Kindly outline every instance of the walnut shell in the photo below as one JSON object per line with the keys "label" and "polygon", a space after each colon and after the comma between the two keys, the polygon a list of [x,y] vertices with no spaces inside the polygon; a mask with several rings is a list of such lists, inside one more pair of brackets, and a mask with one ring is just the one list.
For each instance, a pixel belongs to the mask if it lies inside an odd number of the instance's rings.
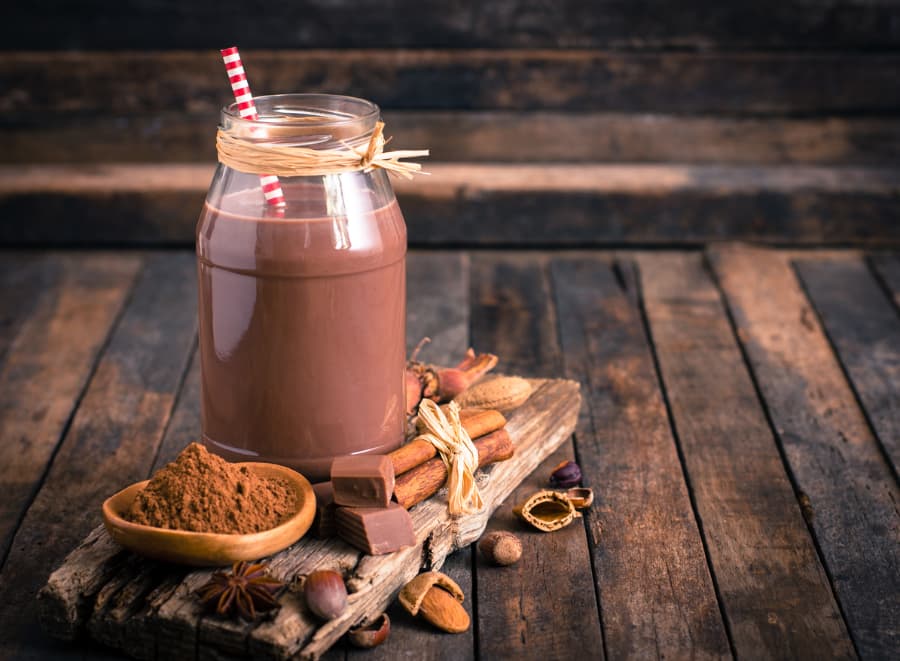
{"label": "walnut shell", "polygon": [[518,516],[537,529],[546,532],[558,530],[570,524],[575,518],[579,518],[581,514],[577,512],[573,504],[565,494],[549,490],[543,490],[534,494],[521,504],[514,508],[514,513]]}

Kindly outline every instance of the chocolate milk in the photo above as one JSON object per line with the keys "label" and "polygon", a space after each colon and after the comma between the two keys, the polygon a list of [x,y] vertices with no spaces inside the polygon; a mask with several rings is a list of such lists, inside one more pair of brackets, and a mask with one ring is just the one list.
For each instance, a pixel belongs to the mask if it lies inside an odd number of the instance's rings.
{"label": "chocolate milk", "polygon": [[198,226],[199,326],[202,373],[202,412],[203,440],[210,449],[230,460],[275,462],[295,468],[314,481],[327,478],[334,455],[389,452],[400,445],[404,432],[405,302],[406,227],[396,201],[380,207],[355,192],[337,215],[321,186],[286,184],[287,211],[284,218],[260,206],[260,189],[224,195],[218,209],[206,204]]}

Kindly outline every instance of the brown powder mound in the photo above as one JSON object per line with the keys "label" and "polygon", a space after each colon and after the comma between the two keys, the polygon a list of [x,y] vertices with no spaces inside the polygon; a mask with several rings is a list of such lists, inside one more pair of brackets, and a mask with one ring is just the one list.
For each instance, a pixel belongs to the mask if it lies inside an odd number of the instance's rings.
{"label": "brown powder mound", "polygon": [[296,496],[289,484],[282,480],[260,477],[246,468],[230,464],[198,443],[191,443],[174,461],[158,471],[134,500],[125,518],[135,523],[162,528],[201,532],[246,534],[267,530],[279,524],[296,511]]}

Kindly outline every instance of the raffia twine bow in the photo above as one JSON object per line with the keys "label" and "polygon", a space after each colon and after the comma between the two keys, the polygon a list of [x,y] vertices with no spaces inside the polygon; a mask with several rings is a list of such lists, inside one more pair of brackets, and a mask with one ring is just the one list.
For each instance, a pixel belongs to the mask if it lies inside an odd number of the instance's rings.
{"label": "raffia twine bow", "polygon": [[482,511],[484,503],[478,490],[474,475],[479,463],[478,452],[469,435],[460,422],[459,407],[454,401],[448,405],[448,415],[431,399],[423,399],[418,410],[419,419],[427,431],[417,437],[433,444],[439,453],[448,472],[448,509],[451,514],[467,514]]}
{"label": "raffia twine bow", "polygon": [[384,148],[388,141],[383,135],[384,123],[379,121],[368,141],[357,144],[347,141],[340,142],[341,148],[320,149],[291,145],[285,145],[255,138],[249,139],[222,128],[217,131],[216,142],[219,162],[237,171],[255,174],[269,174],[281,177],[312,176],[357,171],[368,171],[379,168],[410,180],[415,174],[424,174],[421,163],[407,162],[402,159],[429,156],[429,150],[398,150],[385,152]]}

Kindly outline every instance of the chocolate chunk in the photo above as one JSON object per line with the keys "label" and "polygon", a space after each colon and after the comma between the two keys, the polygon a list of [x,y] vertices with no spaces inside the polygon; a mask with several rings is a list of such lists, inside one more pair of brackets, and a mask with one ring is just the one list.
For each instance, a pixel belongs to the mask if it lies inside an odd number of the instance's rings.
{"label": "chocolate chunk", "polygon": [[333,493],[333,484],[329,481],[312,485],[316,498],[316,513],[312,528],[313,533],[318,537],[323,538],[334,536],[336,532],[336,528],[334,519],[337,506],[334,502]]}
{"label": "chocolate chunk", "polygon": [[385,455],[350,455],[335,458],[332,464],[331,475],[334,492],[334,501],[337,505],[353,507],[388,507],[394,489],[394,473],[391,458]]}
{"label": "chocolate chunk", "polygon": [[379,555],[393,552],[405,547],[412,546],[416,543],[411,517],[406,509],[395,503],[386,508],[339,507],[336,512],[336,523],[338,535],[344,540],[371,555]]}

